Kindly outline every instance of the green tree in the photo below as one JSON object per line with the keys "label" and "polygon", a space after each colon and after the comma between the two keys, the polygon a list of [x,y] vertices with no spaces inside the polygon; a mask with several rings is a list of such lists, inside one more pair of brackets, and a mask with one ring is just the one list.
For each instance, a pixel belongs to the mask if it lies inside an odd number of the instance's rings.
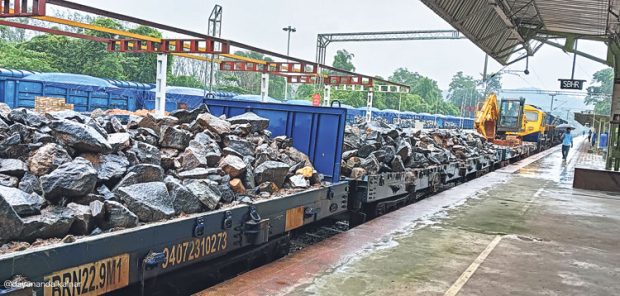
{"label": "green tree", "polygon": [[468,75],[464,75],[462,71],[458,71],[453,77],[449,85],[448,96],[448,101],[449,101],[460,108],[462,106],[470,106],[475,105],[484,97],[476,88],[478,82],[473,77]]}
{"label": "green tree", "polygon": [[389,79],[389,80],[410,86],[410,96],[406,96],[404,102],[401,107],[401,110],[408,111],[432,113],[437,113],[453,115],[457,115],[459,109],[450,102],[444,101],[440,90],[436,81],[420,74],[416,72],[412,72],[406,68],[398,68]]}
{"label": "green tree", "polygon": [[34,71],[50,72],[56,70],[49,62],[49,57],[46,53],[30,50],[17,48],[11,44],[0,40],[0,63],[0,67],[14,69],[18,69]]}
{"label": "green tree", "polygon": [[502,75],[498,73],[488,76],[487,79],[485,89],[485,94],[494,93],[499,93],[502,88],[501,80],[502,76]]}
{"label": "green tree", "polygon": [[593,74],[592,84],[593,85],[587,88],[587,95],[584,101],[586,105],[593,105],[596,113],[607,115],[611,113],[611,96],[613,89],[614,81],[614,73],[612,68],[605,68],[607,69],[600,70]]}
{"label": "green tree", "polygon": [[49,62],[56,70],[63,72],[70,72],[67,70],[74,70],[74,63],[75,53],[70,46],[76,41],[64,36],[53,35],[49,35],[38,35],[25,42],[16,45],[23,50],[29,50],[41,53],[45,53],[49,58]]}
{"label": "green tree", "polygon": [[355,67],[352,61],[354,57],[354,53],[349,53],[347,50],[343,49],[342,50],[338,50],[334,58],[333,67],[343,70],[347,71],[354,72],[356,68]]}
{"label": "green tree", "polygon": [[[156,79],[156,70],[157,54],[151,53],[136,53],[134,54],[126,54],[122,64],[128,80],[133,81],[147,83],[153,83]],[[138,28],[128,30],[129,32],[146,36],[158,38],[162,37],[162,33],[152,27],[142,26],[136,27]],[[168,75],[172,76],[172,70],[173,56],[169,54],[168,61],[168,67],[169,71]]]}
{"label": "green tree", "polygon": [[316,86],[312,84],[302,84],[298,86],[297,87],[292,97],[296,99],[305,100],[310,100],[313,94],[314,94],[320,91],[314,87]]}
{"label": "green tree", "polygon": [[177,76],[172,75],[167,78],[167,84],[170,86],[177,86],[184,87],[197,88],[204,89],[205,87],[203,83],[196,78],[192,76],[181,75]]}

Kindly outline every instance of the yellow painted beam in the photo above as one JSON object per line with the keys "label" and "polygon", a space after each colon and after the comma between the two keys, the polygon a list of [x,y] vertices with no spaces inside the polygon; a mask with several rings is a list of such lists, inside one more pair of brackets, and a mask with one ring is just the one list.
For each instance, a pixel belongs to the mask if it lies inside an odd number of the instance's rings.
{"label": "yellow painted beam", "polygon": [[[40,17],[33,17],[40,20],[81,28],[96,31],[108,33],[116,35],[128,37],[141,40],[156,42],[160,42],[163,40],[160,38],[152,37],[133,33],[121,30],[112,29],[100,26],[73,21],[54,17],[46,16]],[[265,65],[267,62],[261,60],[249,58],[232,54],[222,54],[221,56],[243,61],[256,63]],[[199,57],[187,54],[180,54],[182,55],[174,54],[188,58]]]}
{"label": "yellow painted beam", "polygon": [[106,33],[138,39],[143,40],[155,42],[161,42],[161,38],[146,36],[125,31],[108,28],[100,26],[73,21],[59,18],[46,16],[40,17],[33,17],[40,20],[41,20],[69,26],[82,28]]}
{"label": "yellow painted beam", "polygon": [[[209,58],[208,57],[190,54],[180,53],[173,53],[172,55],[180,57],[198,60],[203,61],[210,62],[213,60]],[[213,59],[214,62],[219,64],[220,62],[221,64],[221,60],[217,59]]]}

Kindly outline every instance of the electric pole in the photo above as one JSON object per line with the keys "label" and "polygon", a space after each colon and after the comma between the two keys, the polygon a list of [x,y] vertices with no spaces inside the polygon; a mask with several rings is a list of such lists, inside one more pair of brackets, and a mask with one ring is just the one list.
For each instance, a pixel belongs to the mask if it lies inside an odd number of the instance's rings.
{"label": "electric pole", "polygon": [[[291,33],[297,32],[296,31],[296,29],[289,25],[289,26],[283,28],[283,31],[286,31],[288,36],[287,41],[287,56],[290,56],[290,47]],[[285,80],[284,99],[285,100],[287,100],[288,96],[288,82],[289,81]]]}

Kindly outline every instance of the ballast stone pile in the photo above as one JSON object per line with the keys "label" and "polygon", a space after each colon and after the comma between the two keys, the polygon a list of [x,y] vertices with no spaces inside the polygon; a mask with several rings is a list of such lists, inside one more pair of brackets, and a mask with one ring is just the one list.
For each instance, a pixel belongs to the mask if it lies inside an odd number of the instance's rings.
{"label": "ballast stone pile", "polygon": [[358,179],[364,176],[389,172],[405,172],[434,165],[446,164],[457,161],[462,162],[472,157],[485,156],[495,159],[496,155],[493,145],[477,134],[453,130],[434,130],[429,132],[411,129],[401,129],[382,122],[372,122],[346,126],[345,130],[344,149],[341,166],[342,176]]}
{"label": "ballast stone pile", "polygon": [[0,244],[14,240],[31,242],[37,239],[62,238],[68,234],[81,235],[95,234],[104,231],[134,227],[142,223],[168,219],[178,215],[202,212],[259,198],[270,198],[281,189],[300,190],[320,184],[322,177],[314,170],[309,158],[292,146],[292,140],[283,136],[271,138],[268,130],[269,120],[248,112],[228,119],[212,116],[205,105],[193,110],[178,110],[165,117],[148,116],[144,117],[131,116],[125,126],[115,117],[97,109],[90,117],[71,111],[64,111],[41,115],[25,109],[9,109],[6,105],[0,104]]}

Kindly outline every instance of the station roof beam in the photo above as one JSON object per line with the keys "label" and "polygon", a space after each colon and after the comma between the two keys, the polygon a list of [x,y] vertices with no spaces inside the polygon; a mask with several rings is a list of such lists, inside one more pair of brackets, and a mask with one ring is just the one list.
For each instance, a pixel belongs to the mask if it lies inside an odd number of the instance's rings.
{"label": "station roof beam", "polygon": [[598,0],[510,0],[473,0],[469,1],[455,0],[421,0],[425,4],[441,17],[462,33],[484,51],[503,65],[511,64],[535,53],[549,38],[588,39],[607,41],[609,36],[618,34],[620,1]]}

